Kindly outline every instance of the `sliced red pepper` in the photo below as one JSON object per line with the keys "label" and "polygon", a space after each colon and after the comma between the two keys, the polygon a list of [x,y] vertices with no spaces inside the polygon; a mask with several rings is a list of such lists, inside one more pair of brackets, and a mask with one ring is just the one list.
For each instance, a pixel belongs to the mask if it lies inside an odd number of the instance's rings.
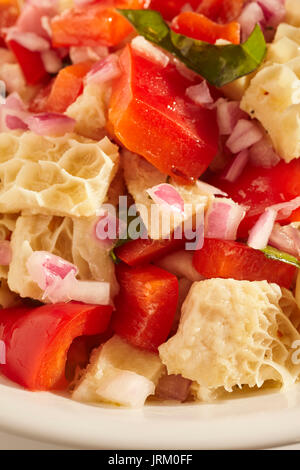
{"label": "sliced red pepper", "polygon": [[3,29],[13,26],[16,22],[20,12],[20,9],[18,0],[0,0],[0,47],[5,47],[5,34],[3,33]]}
{"label": "sliced red pepper", "polygon": [[184,6],[188,3],[195,11],[202,0],[188,0],[190,1],[182,0],[151,0],[149,8],[157,11],[161,13],[163,17],[167,20],[172,20],[175,16],[179,14]]}
{"label": "sliced red pepper", "polygon": [[279,261],[268,259],[261,251],[252,249],[246,245],[232,241],[219,240],[215,239],[206,239],[203,248],[195,252],[193,262],[195,269],[206,278],[232,278],[237,280],[260,281],[265,280],[271,283],[276,283],[283,287],[290,288],[297,270],[294,266]]}
{"label": "sliced red pepper", "polygon": [[0,310],[0,339],[4,342],[6,351],[6,364],[0,365],[0,371],[8,378],[30,390],[42,390],[59,389],[68,385],[65,376],[65,367],[69,348],[75,338],[85,335],[95,335],[104,332],[108,326],[112,311],[112,306],[102,306],[88,305],[74,302],[51,305],[46,305],[36,308],[15,308]]}
{"label": "sliced red pepper", "polygon": [[40,52],[31,51],[25,48],[20,44],[14,40],[10,40],[8,43],[8,47],[12,50],[21,68],[23,73],[26,80],[29,85],[35,85],[44,81],[49,75],[45,68],[44,64],[42,60]]}
{"label": "sliced red pepper", "polygon": [[205,171],[217,152],[218,144],[218,129],[215,112],[206,108],[195,105],[186,96],[186,90],[192,83],[177,71],[175,65],[169,64],[166,68],[138,54],[128,45],[119,58],[122,71],[121,78],[116,80],[113,89],[109,110],[109,129],[126,148],[143,156],[161,171],[184,183],[189,183],[195,180]]}
{"label": "sliced red pepper", "polygon": [[51,23],[53,47],[86,46],[96,46],[100,44],[108,46],[113,46],[117,45],[125,39],[129,34],[133,32],[133,28],[130,24],[115,8],[101,4],[87,5],[83,7],[76,7],[69,10],[61,15],[54,18]]}
{"label": "sliced red pepper", "polygon": [[[270,169],[264,169],[248,165],[238,180],[233,183],[226,182],[221,174],[210,178],[210,182],[226,192],[233,200],[244,206],[247,210],[246,216],[240,225],[238,234],[240,238],[247,238],[248,232],[253,226],[259,217],[265,210],[269,206],[279,203],[289,201],[299,196],[300,192],[300,159],[296,159],[288,164],[282,161],[276,166]],[[283,224],[295,220],[300,220],[300,211],[296,210],[289,218],[282,222]]]}
{"label": "sliced red pepper", "polygon": [[235,44],[240,44],[240,24],[237,22],[233,22],[223,25],[214,22],[202,14],[191,12],[185,12],[178,15],[172,22],[172,29],[178,33],[195,39],[204,41],[213,44],[219,39],[223,39]]}
{"label": "sliced red pepper", "polygon": [[118,258],[130,266],[136,266],[152,262],[168,254],[181,249],[184,248],[186,241],[183,239],[177,240],[173,238],[169,240],[156,240],[146,239],[148,240],[139,239],[130,241],[119,247],[115,251]]}
{"label": "sliced red pepper", "polygon": [[46,108],[48,111],[62,113],[72,104],[83,91],[83,79],[91,68],[92,66],[92,62],[83,62],[63,68],[58,74],[54,81],[48,98],[46,104]]}
{"label": "sliced red pepper", "polygon": [[206,16],[212,20],[222,24],[225,24],[237,19],[241,12],[244,4],[246,0],[199,0],[199,5],[197,9],[198,12]]}
{"label": "sliced red pepper", "polygon": [[176,310],[178,299],[178,281],[175,276],[161,269],[151,265],[131,268],[122,264],[117,267],[117,277],[120,284],[120,292],[116,300],[116,311],[113,316],[112,326],[115,332],[133,345],[142,349],[152,351],[157,351],[158,346],[165,342],[170,332],[173,322]]}

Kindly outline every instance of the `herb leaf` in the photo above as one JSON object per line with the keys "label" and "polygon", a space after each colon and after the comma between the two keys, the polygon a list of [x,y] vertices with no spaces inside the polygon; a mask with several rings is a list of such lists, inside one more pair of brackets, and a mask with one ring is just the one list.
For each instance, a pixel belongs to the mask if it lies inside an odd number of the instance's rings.
{"label": "herb leaf", "polygon": [[231,82],[256,70],[260,65],[265,57],[267,48],[263,33],[258,25],[255,28],[251,35],[245,43],[238,45],[231,44],[222,46],[213,45],[203,41],[197,40],[175,33],[163,19],[160,13],[152,10],[129,10],[119,9],[118,11],[134,26],[138,33],[150,41],[171,53],[183,62],[186,66],[202,76],[211,84],[217,87],[221,87]]}
{"label": "herb leaf", "polygon": [[299,269],[300,269],[300,261],[295,257],[287,253],[281,251],[273,247],[269,246],[268,246],[263,250],[261,250],[265,255],[268,258],[286,263],[295,266]]}

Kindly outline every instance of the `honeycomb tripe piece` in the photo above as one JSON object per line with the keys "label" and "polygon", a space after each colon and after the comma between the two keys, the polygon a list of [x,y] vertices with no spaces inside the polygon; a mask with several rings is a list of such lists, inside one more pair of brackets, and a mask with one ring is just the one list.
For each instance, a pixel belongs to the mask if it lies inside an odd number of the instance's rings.
{"label": "honeycomb tripe piece", "polygon": [[55,138],[39,136],[31,132],[16,132],[0,133],[0,212],[13,213],[25,210],[38,214],[46,214],[66,216],[83,216],[87,217],[96,215],[97,210],[104,201],[110,184],[118,168],[119,157],[118,148],[106,138],[99,142],[89,140],[74,134],[68,134],[63,137]]}
{"label": "honeycomb tripe piece", "polygon": [[285,3],[286,12],[286,16],[285,21],[290,24],[296,26],[300,27],[300,5],[298,0],[286,0]]}
{"label": "honeycomb tripe piece", "polygon": [[75,102],[70,105],[66,112],[68,116],[76,120],[75,131],[82,136],[96,140],[102,139],[105,135],[105,127],[107,120],[108,103],[111,92],[111,88],[105,84],[102,85],[98,84],[91,84],[85,86],[83,93],[79,96]]}
{"label": "honeycomb tripe piece", "polygon": [[279,156],[287,162],[299,157],[300,153],[300,81],[297,75],[288,64],[272,64],[266,66],[254,77],[241,102],[241,108],[253,117],[258,119],[269,134],[272,141],[273,145]]}
{"label": "honeycomb tripe piece", "polygon": [[221,389],[230,393],[235,386],[261,387],[265,381],[275,381],[287,387],[295,383],[300,372],[300,365],[293,362],[294,342],[300,340],[300,335],[280,306],[281,290],[276,284],[269,284],[265,281],[253,282],[228,279],[213,279],[194,283],[183,305],[181,320],[176,335],[159,347],[160,358],[167,368],[169,374],[179,374],[197,383],[207,396]]}
{"label": "honeycomb tripe piece", "polygon": [[[209,202],[213,197],[203,193],[203,190],[198,187],[197,184],[190,186],[179,185],[158,170],[143,158],[128,151],[123,151],[121,160],[123,165],[125,182],[129,192],[133,198],[150,238],[155,239],[165,238],[184,222],[191,221],[192,217],[197,213],[204,212],[208,206]],[[184,214],[174,212],[170,213],[170,217],[166,217],[165,209],[152,201],[146,190],[166,182],[171,185],[176,189],[183,199],[185,204],[185,210]]]}
{"label": "honeycomb tripe piece", "polygon": [[[16,224],[16,220],[18,216],[14,214],[0,214],[0,241],[9,240],[14,229]],[[8,273],[8,266],[4,266],[0,265],[0,279],[7,279]]]}
{"label": "honeycomb tripe piece", "polygon": [[72,396],[75,400],[87,402],[107,402],[122,406],[137,407],[142,406],[146,400],[148,396],[154,394],[155,387],[165,370],[157,354],[141,350],[134,347],[115,335],[107,342],[99,348],[93,351],[89,365],[74,389]]}
{"label": "honeycomb tripe piece", "polygon": [[34,251],[48,251],[76,265],[79,271],[78,278],[84,280],[104,281],[110,283],[112,297],[118,292],[118,286],[115,275],[113,262],[109,255],[109,251],[96,240],[93,231],[95,220],[85,219],[75,219],[38,215],[25,215],[18,218],[16,226],[11,238],[12,260],[9,267],[8,280],[10,289],[24,297],[30,297],[42,301],[43,293],[36,283],[31,280],[26,265],[28,259]]}

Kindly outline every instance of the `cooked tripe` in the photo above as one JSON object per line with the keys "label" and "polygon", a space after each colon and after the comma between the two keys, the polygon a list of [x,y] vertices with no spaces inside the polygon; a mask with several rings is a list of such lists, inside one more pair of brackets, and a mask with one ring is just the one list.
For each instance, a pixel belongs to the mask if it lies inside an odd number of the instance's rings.
{"label": "cooked tripe", "polygon": [[104,248],[96,239],[93,233],[93,229],[96,219],[74,219],[40,215],[32,216],[28,215],[19,217],[11,239],[12,255],[8,276],[8,283],[11,290],[18,293],[23,297],[29,297],[40,300],[47,301],[47,299],[43,299],[43,292],[29,275],[26,264],[33,251],[47,251],[61,257],[77,266],[79,273],[78,278],[82,280],[90,280],[110,282],[112,298],[117,293],[118,289],[113,262],[109,255],[109,250]]}
{"label": "cooked tripe", "polygon": [[140,350],[130,345],[116,335],[102,346],[93,352],[90,363],[84,376],[74,390],[72,397],[78,401],[91,402],[106,402],[122,406],[137,407],[143,406],[148,396],[154,394],[156,384],[163,373],[164,369],[158,355],[150,352]]}
{"label": "cooked tripe", "polygon": [[[300,339],[299,334],[281,307],[282,291],[276,284],[269,284],[265,281],[257,282],[215,279],[194,283],[183,305],[181,319],[177,334],[159,348],[160,357],[167,368],[169,374],[180,374],[184,377],[195,381],[199,389],[198,397],[207,396],[220,389],[230,392],[237,386],[261,387],[265,381],[270,380],[289,386],[295,382],[300,371],[300,365],[293,362],[292,358],[294,351],[293,342]],[[288,299],[285,294],[284,306]]]}
{"label": "cooked tripe", "polygon": [[7,213],[15,213],[26,209],[31,213],[73,216],[94,216],[105,199],[110,184],[117,170],[119,158],[118,148],[106,138],[99,142],[88,140],[72,133],[60,138],[43,137],[30,132],[20,133],[16,132],[0,133],[0,211]]}
{"label": "cooked tripe", "polygon": [[[200,188],[196,184],[189,186],[179,185],[158,170],[143,158],[128,151],[124,151],[122,155],[122,164],[124,168],[124,176],[127,187],[135,202],[150,238],[155,239],[165,238],[184,222],[190,220],[194,214],[204,212],[213,196],[209,196]],[[168,182],[176,189],[183,199],[185,204],[185,214],[176,213],[172,213],[170,217],[167,217],[164,209],[152,201],[146,190],[153,187]],[[151,210],[153,215],[151,218]]]}

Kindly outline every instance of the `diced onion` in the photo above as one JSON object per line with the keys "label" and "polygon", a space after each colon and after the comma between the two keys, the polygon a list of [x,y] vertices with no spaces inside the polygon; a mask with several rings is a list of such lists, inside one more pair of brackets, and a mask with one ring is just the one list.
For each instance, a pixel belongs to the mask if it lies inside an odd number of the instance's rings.
{"label": "diced onion", "polygon": [[49,50],[42,52],[41,57],[46,71],[51,74],[55,74],[59,72],[59,71],[62,67],[62,62],[56,51],[52,50]]}
{"label": "diced onion", "polygon": [[236,240],[238,228],[246,213],[244,208],[229,199],[220,198],[215,200],[211,205],[206,214],[205,219],[205,238],[213,238],[227,240]]}
{"label": "diced onion", "polygon": [[300,259],[300,234],[299,230],[292,226],[293,225],[281,226],[276,223],[274,227],[269,240],[269,244],[278,249],[285,252],[290,254]]}
{"label": "diced onion", "polygon": [[189,87],[186,91],[186,95],[196,104],[202,106],[213,103],[214,101],[210,93],[210,91],[206,81],[204,79],[200,84]]}
{"label": "diced onion", "polygon": [[248,245],[253,248],[260,250],[264,249],[267,245],[273,229],[277,214],[277,212],[273,209],[269,208],[262,214],[254,226],[249,232]]}
{"label": "diced onion", "polygon": [[276,220],[283,220],[291,215],[292,212],[300,207],[300,196],[299,196],[294,199],[287,202],[276,204],[272,206],[268,207],[268,209],[272,209],[276,211],[277,212],[277,216]]}
{"label": "diced onion", "polygon": [[153,201],[157,204],[162,206],[167,209],[168,209],[174,212],[178,212],[182,214],[184,213],[184,200],[175,188],[172,185],[164,183],[166,184],[161,184],[151,188],[147,190],[147,192]]}
{"label": "diced onion", "polygon": [[93,66],[89,72],[86,77],[86,84],[95,83],[104,83],[112,80],[120,76],[121,72],[119,65],[119,60],[117,56],[111,53],[109,56],[99,61]]}
{"label": "diced onion", "polygon": [[50,44],[48,40],[32,32],[26,32],[20,31],[14,27],[13,28],[9,28],[6,40],[9,41],[13,40],[17,42],[22,46],[27,49],[34,52],[39,52],[46,51],[50,49]]}
{"label": "diced onion", "polygon": [[258,5],[261,7],[267,23],[269,26],[276,27],[282,22],[283,22],[286,14],[286,9],[284,4],[286,0],[256,0]]}
{"label": "diced onion", "polygon": [[231,135],[227,141],[226,144],[229,149],[232,153],[238,153],[250,147],[261,140],[263,136],[262,132],[259,128],[254,122],[243,119],[240,119],[236,125]]}
{"label": "diced onion", "polygon": [[148,59],[162,66],[162,67],[166,67],[169,63],[169,57],[161,50],[152,44],[148,41],[142,36],[137,36],[132,40],[131,45],[134,50],[141,55],[145,56]]}
{"label": "diced onion", "polygon": [[221,98],[216,102],[217,108],[217,118],[219,129],[221,135],[230,135],[233,131],[235,127],[239,120],[247,117],[246,113],[240,109],[240,103],[236,101],[227,101]]}
{"label": "diced onion", "polygon": [[250,35],[254,29],[257,24],[263,24],[265,20],[264,12],[258,3],[251,2],[247,4],[243,10],[238,20],[241,26],[242,32],[242,40],[245,41]]}
{"label": "diced onion", "polygon": [[55,113],[43,113],[34,115],[28,117],[26,121],[31,131],[39,135],[48,136],[61,136],[65,134],[73,131],[76,123],[74,119],[67,116],[63,114]]}
{"label": "diced onion", "polygon": [[275,152],[271,144],[268,139],[265,137],[252,146],[249,151],[249,155],[251,163],[255,166],[260,167],[267,168],[271,168],[275,166],[280,162],[280,158]]}
{"label": "diced onion", "polygon": [[246,166],[249,159],[249,154],[248,150],[244,150],[238,154],[235,158],[232,164],[226,174],[224,178],[226,180],[230,182],[235,182],[239,177],[242,173]]}

